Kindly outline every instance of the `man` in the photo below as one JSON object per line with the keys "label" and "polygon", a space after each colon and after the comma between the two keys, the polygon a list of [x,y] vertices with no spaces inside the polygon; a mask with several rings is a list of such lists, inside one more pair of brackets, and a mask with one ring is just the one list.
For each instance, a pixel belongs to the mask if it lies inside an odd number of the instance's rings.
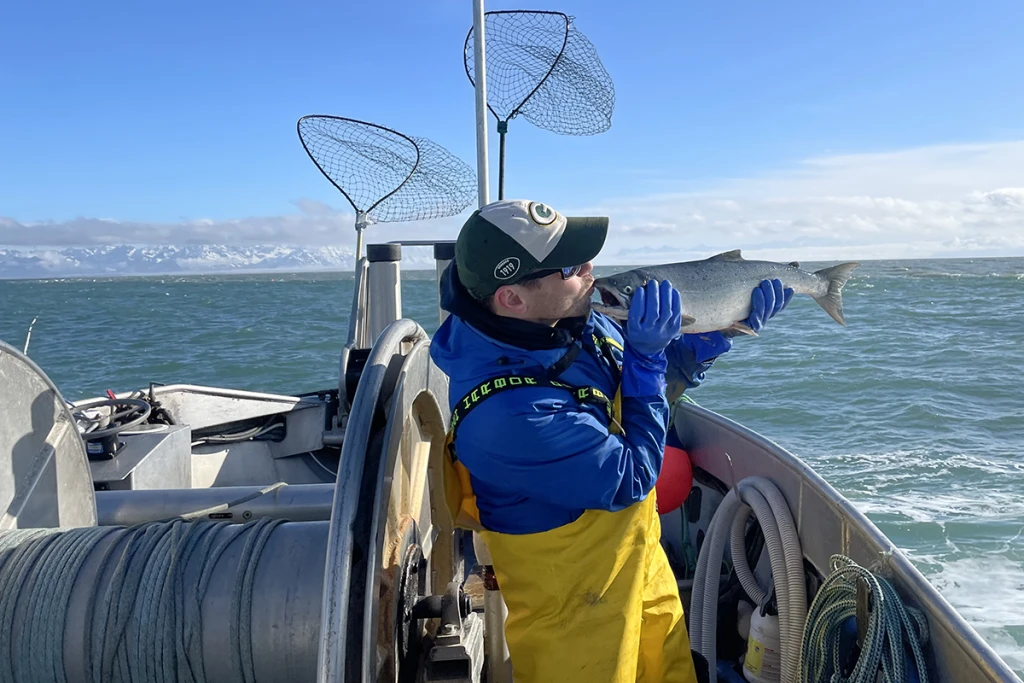
{"label": "man", "polygon": [[[478,529],[492,557],[495,575],[509,611],[505,629],[516,682],[621,683],[628,681],[693,682],[697,679],[676,582],[660,543],[660,525],[653,488],[660,472],[669,418],[665,376],[671,357],[687,386],[697,386],[716,357],[730,348],[732,342],[720,333],[680,336],[681,297],[668,282],[650,282],[634,296],[626,327],[592,310],[592,260],[605,245],[608,218],[566,218],[543,203],[503,199],[474,212],[460,231],[454,260],[442,277],[442,305],[450,314],[432,338],[431,357],[450,379],[453,456],[445,483],[451,509],[467,527]],[[758,328],[787,304],[792,292],[779,283],[764,283],[753,291],[752,327]]]}

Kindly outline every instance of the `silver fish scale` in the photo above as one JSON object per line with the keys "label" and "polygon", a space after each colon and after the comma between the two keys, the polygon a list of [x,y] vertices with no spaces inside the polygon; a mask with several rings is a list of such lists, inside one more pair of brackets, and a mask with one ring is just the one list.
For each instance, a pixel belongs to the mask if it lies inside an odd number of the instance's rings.
{"label": "silver fish scale", "polygon": [[797,265],[770,261],[744,260],[736,250],[703,260],[644,267],[598,279],[594,283],[598,291],[611,293],[621,305],[609,305],[607,296],[605,302],[594,306],[595,310],[623,320],[628,314],[628,304],[636,290],[650,280],[669,280],[681,294],[684,322],[681,331],[688,334],[727,329],[750,334],[737,323],[749,317],[753,290],[764,280],[778,279],[796,294],[807,295],[814,299],[838,322],[843,323],[841,289],[858,263],[847,263],[813,272],[800,269]]}

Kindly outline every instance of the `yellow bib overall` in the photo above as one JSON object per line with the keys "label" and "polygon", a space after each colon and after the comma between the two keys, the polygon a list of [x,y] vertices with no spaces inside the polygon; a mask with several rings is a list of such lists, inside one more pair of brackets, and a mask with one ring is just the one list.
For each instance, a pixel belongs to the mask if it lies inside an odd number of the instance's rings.
{"label": "yellow bib overall", "polygon": [[[661,530],[653,487],[646,499],[620,511],[588,510],[572,523],[539,533],[511,534],[488,531],[481,526],[468,472],[449,447],[444,470],[446,503],[458,526],[479,531],[492,556],[495,575],[508,609],[505,631],[515,683],[697,683],[677,583],[660,542]],[[579,388],[545,380],[544,384],[560,386],[574,392],[579,400],[603,401],[612,417],[612,432],[618,434],[620,395],[612,403],[592,388]],[[496,389],[493,383],[485,392],[475,389],[463,401],[480,401]],[[447,440],[450,447],[461,411],[455,411]],[[532,385],[538,380],[518,379]]]}

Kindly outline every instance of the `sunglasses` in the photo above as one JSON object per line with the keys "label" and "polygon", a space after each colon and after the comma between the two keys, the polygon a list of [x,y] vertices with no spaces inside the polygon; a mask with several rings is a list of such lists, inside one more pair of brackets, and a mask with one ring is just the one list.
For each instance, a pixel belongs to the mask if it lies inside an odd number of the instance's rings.
{"label": "sunglasses", "polygon": [[539,279],[556,273],[560,273],[563,280],[567,280],[577,275],[580,271],[582,266],[576,265],[577,266],[566,267],[558,269],[549,269],[536,271],[523,278],[521,281]]}

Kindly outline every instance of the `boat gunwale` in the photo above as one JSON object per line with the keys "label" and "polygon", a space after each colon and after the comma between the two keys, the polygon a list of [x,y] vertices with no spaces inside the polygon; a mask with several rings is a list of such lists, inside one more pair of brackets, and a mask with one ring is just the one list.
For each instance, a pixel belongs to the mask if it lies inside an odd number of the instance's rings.
{"label": "boat gunwale", "polygon": [[[800,481],[798,499],[793,502],[791,493],[780,487],[799,523],[806,494],[815,495],[840,518],[844,528],[843,549],[849,548],[850,532],[859,533],[867,544],[873,548],[904,599],[911,598],[915,606],[925,614],[928,624],[930,645],[935,643],[934,630],[940,628],[946,633],[945,643],[956,643],[962,652],[955,658],[944,652],[943,661],[969,661],[975,664],[993,681],[1023,683],[1009,666],[909,559],[908,555],[898,547],[862,512],[804,461],[784,447],[736,421],[689,401],[678,401],[671,411],[677,433],[686,445],[688,439],[686,432],[688,418],[702,420],[745,441],[754,449],[771,456]],[[714,444],[706,444],[689,453],[695,467],[699,467],[729,486],[732,478],[731,466],[721,458],[714,458]],[[805,554],[805,560],[814,566],[824,577],[829,574],[828,567],[820,567]],[[758,463],[758,469],[764,469],[763,476],[775,480],[765,463]],[[939,680],[958,680],[941,670]],[[938,654],[932,646],[931,660],[938,660]]]}

